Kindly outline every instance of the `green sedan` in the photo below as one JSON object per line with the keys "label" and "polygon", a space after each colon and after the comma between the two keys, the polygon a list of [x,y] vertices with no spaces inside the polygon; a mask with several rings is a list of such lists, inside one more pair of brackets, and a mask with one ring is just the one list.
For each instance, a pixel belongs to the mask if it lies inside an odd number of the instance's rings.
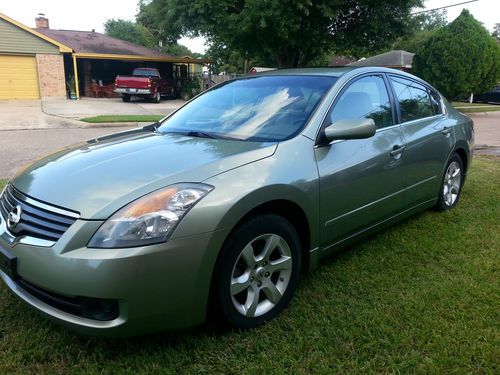
{"label": "green sedan", "polygon": [[0,277],[15,295],[49,318],[79,332],[95,335],[122,336],[189,327],[203,322],[210,316],[230,327],[247,328],[258,326],[275,317],[291,300],[302,273],[315,268],[321,258],[384,227],[424,209],[450,210],[457,204],[472,157],[473,125],[471,120],[454,109],[431,85],[407,73],[381,68],[281,70],[234,80],[206,91],[157,124],[88,141],[45,157],[23,170],[5,187],[0,199]]}

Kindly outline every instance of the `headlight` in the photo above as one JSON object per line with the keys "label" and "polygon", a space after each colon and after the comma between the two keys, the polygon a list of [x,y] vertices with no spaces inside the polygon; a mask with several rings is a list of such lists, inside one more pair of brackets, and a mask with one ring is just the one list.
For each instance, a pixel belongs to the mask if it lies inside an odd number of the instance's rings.
{"label": "headlight", "polygon": [[141,246],[164,242],[173,231],[184,215],[204,196],[214,188],[209,185],[198,183],[182,183],[161,189],[140,198],[124,207],[111,216],[96,232],[87,246],[94,248],[117,248]]}

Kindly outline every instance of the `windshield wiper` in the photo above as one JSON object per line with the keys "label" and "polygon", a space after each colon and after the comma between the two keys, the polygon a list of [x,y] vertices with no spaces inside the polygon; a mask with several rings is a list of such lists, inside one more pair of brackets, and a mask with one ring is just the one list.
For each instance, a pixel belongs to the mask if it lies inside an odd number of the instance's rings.
{"label": "windshield wiper", "polygon": [[242,141],[243,139],[241,138],[225,135],[220,134],[216,133],[212,133],[200,131],[196,131],[190,130],[192,131],[167,131],[163,133],[172,133],[185,135],[193,137],[198,137],[203,138],[214,139],[235,140]]}
{"label": "windshield wiper", "polygon": [[210,133],[205,132],[201,131],[189,131],[185,133],[186,135],[194,137],[198,137],[214,139],[218,138],[218,137]]}

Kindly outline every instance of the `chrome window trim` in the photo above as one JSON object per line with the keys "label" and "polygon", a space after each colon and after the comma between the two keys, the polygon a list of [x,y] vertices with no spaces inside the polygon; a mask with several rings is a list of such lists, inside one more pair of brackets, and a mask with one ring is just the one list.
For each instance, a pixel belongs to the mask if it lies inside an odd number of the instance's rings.
{"label": "chrome window trim", "polygon": [[439,115],[428,116],[430,117],[425,117],[414,120],[409,121],[398,124],[402,126],[410,125],[424,121],[435,119],[439,117],[445,117],[445,115],[443,114],[437,114]]}
{"label": "chrome window trim", "polygon": [[[390,80],[392,76],[407,80],[408,81],[414,82],[423,86],[429,91],[433,91],[439,96],[440,100],[441,112],[440,114],[424,117],[418,119],[405,122],[400,122],[400,125],[404,125],[410,123],[433,118],[439,116],[445,116],[447,113],[446,106],[444,105],[443,96],[436,90],[424,81],[420,81],[416,80],[411,77],[408,77],[400,74],[394,73],[388,73],[388,79]],[[395,100],[400,109],[398,97],[396,95]],[[391,84],[392,86],[392,81]]]}
{"label": "chrome window trim", "polygon": [[[337,91],[334,97],[332,98],[330,103],[322,119],[316,132],[315,141],[316,145],[314,146],[317,146],[318,139],[321,132],[323,128],[323,125],[333,106],[341,92],[344,90],[344,87],[359,77],[365,75],[374,75],[370,72],[361,72],[359,73],[354,75],[346,80],[336,91]],[[383,72],[379,72],[378,74],[383,76]],[[333,91],[334,87],[332,87]]]}

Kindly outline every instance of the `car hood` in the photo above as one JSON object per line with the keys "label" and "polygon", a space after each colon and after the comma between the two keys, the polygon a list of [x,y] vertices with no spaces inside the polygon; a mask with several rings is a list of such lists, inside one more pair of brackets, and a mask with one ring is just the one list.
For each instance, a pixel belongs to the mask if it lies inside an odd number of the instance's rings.
{"label": "car hood", "polygon": [[106,219],[114,212],[128,203],[150,192],[168,185],[181,182],[199,182],[228,170],[271,156],[276,149],[277,143],[264,143],[190,137],[172,133],[166,134],[140,130],[119,133],[70,147],[39,160],[18,174],[12,182],[15,188],[30,197],[55,206],[79,212],[83,219]]}

